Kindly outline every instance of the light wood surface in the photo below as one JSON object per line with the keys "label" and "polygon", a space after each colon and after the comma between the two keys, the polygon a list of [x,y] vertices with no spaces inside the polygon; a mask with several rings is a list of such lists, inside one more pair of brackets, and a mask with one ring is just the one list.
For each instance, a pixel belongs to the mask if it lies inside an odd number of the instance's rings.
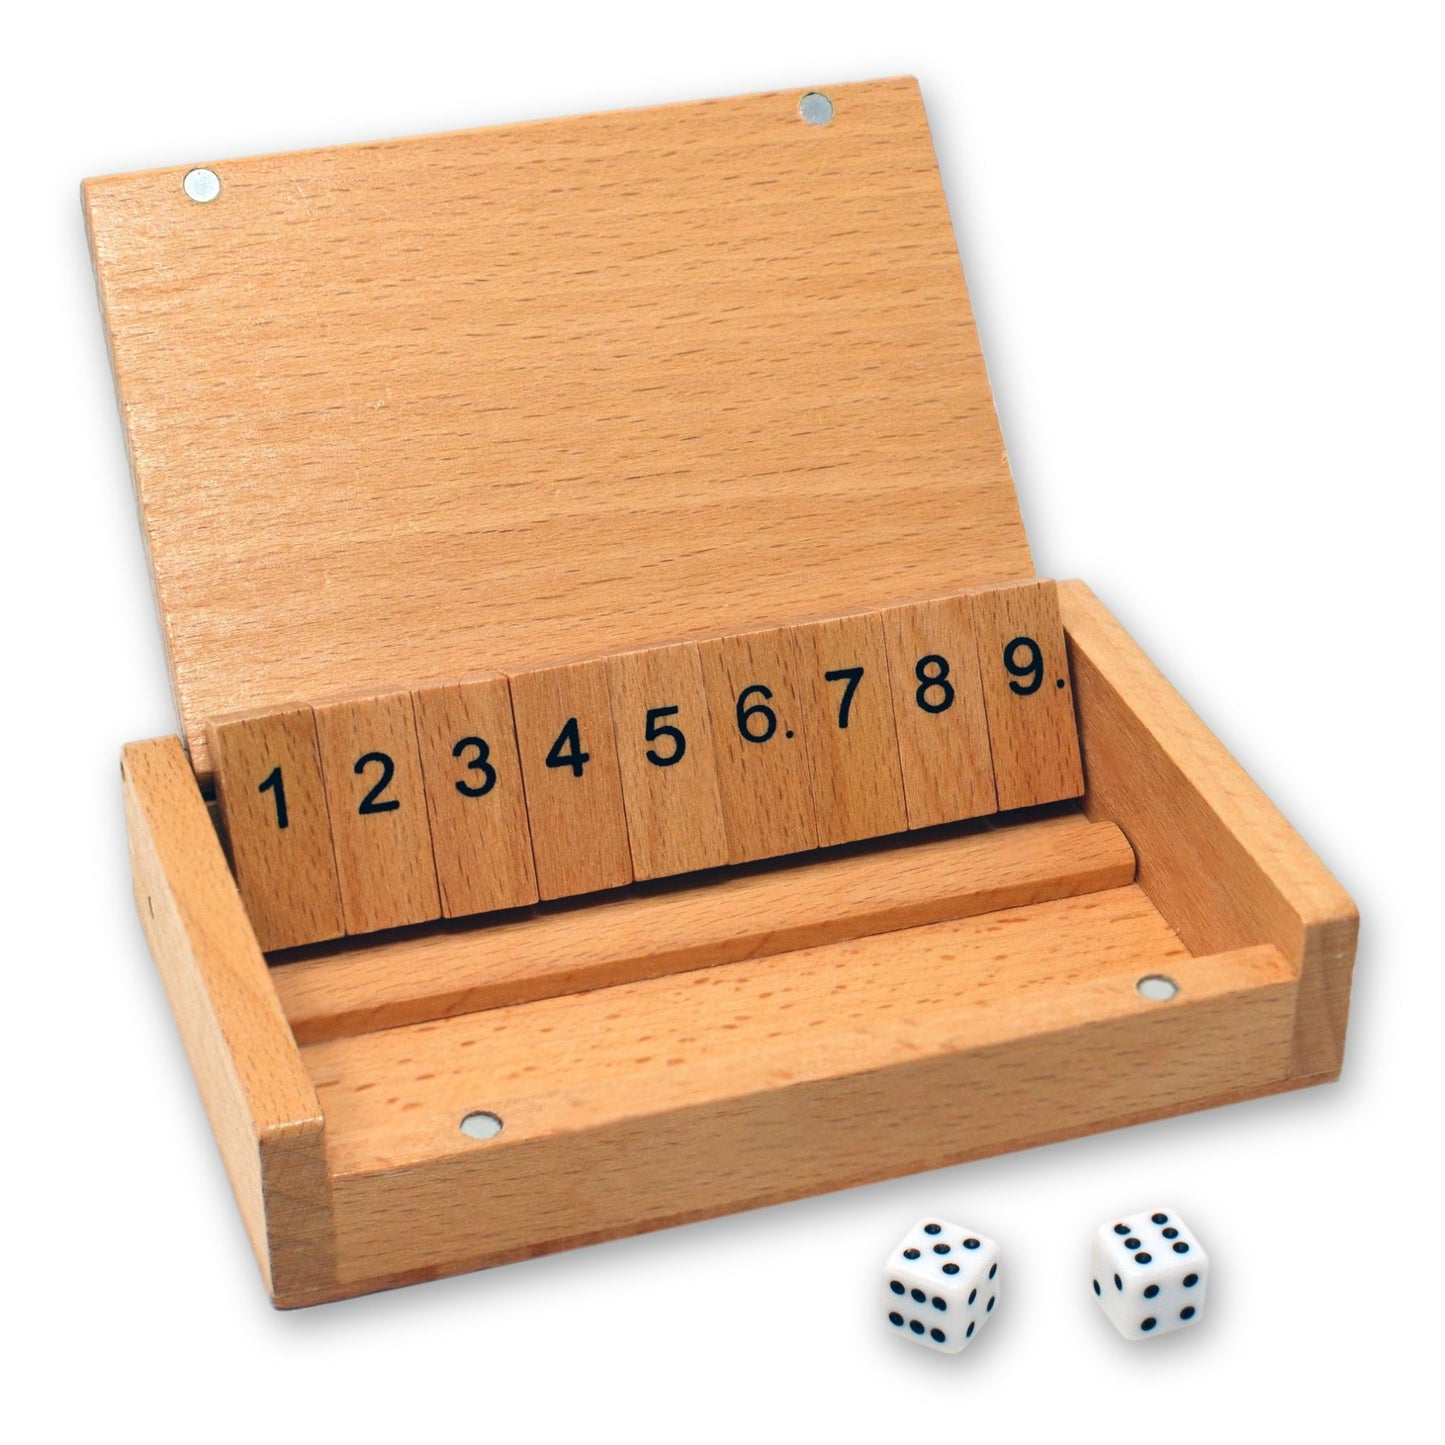
{"label": "light wood surface", "polygon": [[[843,946],[314,1046],[304,1051],[334,1131],[339,1272],[342,1283],[426,1277],[468,1263],[505,1259],[867,1180],[1178,1110],[1269,1086],[1287,1058],[1295,992],[1290,972],[1272,947],[1191,961],[1134,888]],[[1178,973],[1188,1001],[1151,1006],[1133,988],[1139,969]],[[487,1145],[463,1139],[456,1124],[472,1108],[497,1110],[505,1129]],[[416,1227],[401,1234],[384,1222],[406,1200],[415,1208]],[[544,1175],[587,1180],[587,1188],[536,1189]],[[390,1093],[359,1087],[376,1075],[389,1079]],[[939,1108],[940,1099],[968,1100],[967,1110]],[[545,1040],[530,1055],[523,1039]]]}
{"label": "light wood surface", "polygon": [[263,950],[278,949],[339,937],[345,930],[312,708],[305,705],[216,720],[207,729],[220,807],[224,816],[233,868],[252,925]]}
{"label": "light wood surface", "polygon": [[1300,972],[1299,1005],[1290,1076],[1301,1081],[1335,1077],[1341,1067],[1359,919],[1352,900],[1303,840],[1083,583],[1069,581],[1058,589],[1069,636],[1089,791],[1084,804],[1091,816],[1116,820],[1134,845],[1139,859],[1139,880],[1186,943],[1196,952],[1220,951],[1267,940]]}
{"label": "light wood surface", "polygon": [[[1338,1069],[1355,916],[1347,898],[1090,595],[1075,584],[1063,590],[1092,784],[1086,807],[1115,810],[1140,851],[1140,884],[1013,907],[910,927],[886,903],[888,868],[875,874],[883,931],[796,948],[761,939],[762,956],[608,986],[603,969],[628,967],[627,936],[661,924],[632,957],[667,943],[669,894],[692,895],[701,883],[640,885],[612,899],[539,908],[535,918],[422,929],[414,936],[334,943],[272,971],[292,1010],[337,1033],[301,1051],[310,1084],[297,1079],[297,1054],[202,802],[175,739],[127,749],[126,780],[139,905],[276,1302],[292,1306],[402,1283],[1315,1082]],[[977,842],[980,856],[1036,836],[1018,817],[933,839],[918,835],[797,864],[715,873],[731,887],[782,876],[775,902],[850,857],[865,873],[879,854]],[[493,1007],[511,988],[548,987],[544,931],[585,960],[565,992]],[[349,967],[372,968],[392,991],[374,1016],[326,994]],[[480,1106],[503,1114],[504,1132],[486,1145],[458,1135],[460,1113]],[[1170,1003],[1149,1003],[1134,985],[1147,972],[1166,972],[1181,988]],[[508,923],[534,924],[516,935],[533,979],[505,978]],[[660,915],[597,928],[611,906],[641,908],[652,894]],[[1078,841],[1116,835],[1073,819],[1043,820]],[[425,1002],[429,1021],[393,1027],[406,992]],[[767,918],[804,934],[821,920],[769,908]],[[504,944],[471,976],[458,960],[482,961],[492,925]],[[969,1100],[967,1112],[938,1108],[939,1098]],[[1241,944],[1197,955],[1229,936]]]}
{"label": "light wood surface", "polygon": [[998,808],[971,609],[967,597],[956,595],[885,610],[882,616],[909,828],[915,829],[990,814]]}
{"label": "light wood surface", "polygon": [[307,1042],[581,991],[909,928],[1125,885],[1133,879],[1133,858],[1119,830],[1072,813],[1001,827],[979,826],[955,835],[904,838],[843,851],[825,858],[778,862],[722,871],[664,888],[637,890],[582,905],[560,905],[525,917],[482,921],[462,932],[447,928],[387,939],[337,943],[275,966],[273,980],[297,1038]]}
{"label": "light wood surface", "polygon": [[788,629],[796,655],[797,687],[805,711],[804,727],[820,846],[827,846],[906,830],[907,819],[885,643],[879,614],[869,613],[806,622]]}
{"label": "light wood surface", "polygon": [[729,861],[734,864],[816,848],[818,836],[802,704],[796,680],[796,654],[785,631],[772,627],[707,640],[699,646],[717,761],[719,791],[727,835]]}
{"label": "light wood surface", "polygon": [[633,881],[633,873],[605,662],[595,659],[510,674],[510,685],[539,893],[543,900],[611,888]]}
{"label": "light wood surface", "polygon": [[980,667],[999,808],[1005,810],[1079,797],[1085,789],[1066,647],[1054,581],[1039,581],[981,589],[970,594],[970,607],[979,647]]}
{"label": "light wood surface", "polygon": [[[607,672],[634,874],[643,880],[720,866],[728,861],[728,849],[717,775],[717,766],[699,651],[694,644],[627,652],[607,659]],[[649,724],[657,735],[649,739]],[[677,735],[658,731],[673,728]]]}
{"label": "light wood surface", "polygon": [[122,775],[138,913],[167,991],[241,1213],[269,1289],[279,1298],[334,1288],[330,1185],[322,1110],[271,985],[268,969],[178,738],[127,745],[122,754]]}
{"label": "light wood surface", "polygon": [[408,691],[390,691],[314,705],[316,725],[347,933],[363,933],[436,919],[441,910],[411,696]]}
{"label": "light wood surface", "polygon": [[465,682],[417,689],[413,693],[413,705],[443,917],[529,905],[538,899],[530,835],[508,683],[503,675],[469,677]]}
{"label": "light wood surface", "polygon": [[82,201],[182,725],[200,775],[211,769],[203,721],[238,710],[360,691],[378,679],[451,676],[460,657],[500,670],[828,611],[902,601],[1033,572],[920,95],[912,79],[832,86],[837,115],[826,127],[801,122],[796,91],[213,164],[223,189],[208,206],[186,199],[183,167],[87,181]]}

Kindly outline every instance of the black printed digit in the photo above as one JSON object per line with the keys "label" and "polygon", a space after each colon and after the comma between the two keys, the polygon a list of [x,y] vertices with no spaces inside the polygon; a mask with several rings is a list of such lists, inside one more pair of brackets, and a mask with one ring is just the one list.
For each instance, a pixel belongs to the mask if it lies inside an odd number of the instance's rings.
{"label": "black printed digit", "polygon": [[590,760],[590,754],[582,750],[577,719],[575,716],[568,719],[544,760],[549,768],[570,768],[575,778],[583,777],[585,764]]}
{"label": "black printed digit", "polygon": [[[1003,651],[1004,665],[1011,678],[1009,685],[1010,690],[1020,696],[1030,695],[1038,691],[1042,682],[1044,671],[1041,653],[1037,642],[1028,636],[1018,636],[1007,643]],[[1026,660],[1021,662],[1017,654],[1021,649]],[[1030,679],[1022,684],[1016,679]]]}
{"label": "black printed digit", "polygon": [[290,825],[281,767],[277,765],[258,786],[258,792],[263,794],[269,791],[273,793],[278,829],[285,829]]}
{"label": "black printed digit", "polygon": [[648,709],[646,715],[645,740],[651,742],[667,738],[671,749],[665,755],[650,747],[645,754],[649,762],[659,767],[671,766],[682,760],[686,750],[686,737],[678,727],[659,722],[663,718],[677,715],[680,710],[676,705]]}
{"label": "black printed digit", "polygon": [[480,772],[483,776],[480,784],[470,783],[464,779],[455,781],[455,789],[465,797],[483,797],[496,786],[497,776],[495,769],[489,760],[489,745],[485,740],[474,736],[459,739],[452,751],[452,756],[460,760],[469,749],[475,755],[465,764],[468,770]]}
{"label": "black printed digit", "polygon": [[395,799],[382,800],[381,796],[393,779],[395,768],[394,761],[387,753],[377,751],[368,753],[359,758],[354,766],[354,772],[362,777],[370,764],[377,764],[380,769],[379,779],[363,798],[358,808],[358,815],[364,815],[394,811],[400,809],[400,801]]}
{"label": "black printed digit", "polygon": [[840,702],[838,718],[838,727],[845,730],[848,728],[852,703],[857,689],[864,675],[865,668],[859,667],[837,669],[825,672],[825,680],[832,682],[843,681],[845,686]]}
{"label": "black printed digit", "polygon": [[[737,726],[742,737],[751,742],[761,744],[772,738],[777,730],[778,722],[776,715],[764,702],[748,703],[748,699],[755,694],[766,701],[774,696],[769,688],[759,683],[744,688],[737,698],[736,711]],[[753,730],[753,723],[760,719],[760,730]]]}
{"label": "black printed digit", "polygon": [[915,675],[919,682],[915,695],[916,704],[922,710],[931,714],[942,713],[951,707],[955,699],[955,688],[949,680],[950,666],[946,658],[937,654],[929,654],[919,659],[915,666]]}

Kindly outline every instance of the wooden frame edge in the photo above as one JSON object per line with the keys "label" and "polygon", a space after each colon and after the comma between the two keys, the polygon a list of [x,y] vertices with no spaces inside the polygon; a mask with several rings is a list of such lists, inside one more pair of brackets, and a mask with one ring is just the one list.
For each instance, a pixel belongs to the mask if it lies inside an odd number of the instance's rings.
{"label": "wooden frame edge", "polygon": [[1139,883],[1192,953],[1213,953],[1261,942],[1273,943],[1301,975],[1290,1079],[1320,1081],[1338,1076],[1342,1060],[1358,928],[1356,906],[1299,835],[1083,582],[1069,580],[1058,588],[1070,650],[1088,789],[1084,807],[1089,818],[1110,820],[1122,829],[1136,853]]}
{"label": "wooden frame edge", "polygon": [[180,741],[173,737],[130,744],[122,750],[122,769],[136,902],[142,925],[165,987],[252,1244],[272,1298],[325,1288],[334,1275],[330,1186],[321,1107],[271,983],[267,968]]}

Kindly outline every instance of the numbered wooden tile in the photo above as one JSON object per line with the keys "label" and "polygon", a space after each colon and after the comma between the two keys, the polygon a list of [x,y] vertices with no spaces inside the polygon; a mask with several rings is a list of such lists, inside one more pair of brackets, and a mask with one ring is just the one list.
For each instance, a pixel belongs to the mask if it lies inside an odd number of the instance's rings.
{"label": "numbered wooden tile", "polygon": [[788,629],[795,651],[799,694],[805,710],[804,721],[820,845],[826,846],[906,830],[907,820],[886,648],[880,615],[871,613],[806,623]]}
{"label": "numbered wooden tile", "polygon": [[340,937],[345,931],[312,708],[299,706],[233,716],[208,723],[207,732],[221,810],[226,826],[238,885],[262,949],[278,949]]}
{"label": "numbered wooden tile", "polygon": [[955,596],[887,609],[882,616],[909,828],[914,829],[995,813],[998,807],[974,627],[968,598]]}
{"label": "numbered wooden tile", "polygon": [[1083,793],[1083,776],[1065,640],[1058,608],[1056,585],[1050,580],[982,589],[969,595],[979,648],[980,667],[999,807],[1004,810],[1076,797]]}
{"label": "numbered wooden tile", "polygon": [[511,674],[510,685],[539,893],[544,900],[619,886],[632,881],[633,872],[604,661],[598,659]]}
{"label": "numbered wooden tile", "polygon": [[443,916],[452,917],[528,905],[539,900],[508,681],[499,673],[414,691],[413,704]]}
{"label": "numbered wooden tile", "polygon": [[788,632],[774,628],[713,638],[699,645],[717,763],[719,788],[731,864],[816,848],[818,835],[807,756],[802,705],[796,687],[796,655]]}
{"label": "numbered wooden tile", "polygon": [[718,787],[716,761],[699,649],[691,643],[618,654],[607,659],[607,671],[633,866],[639,880],[725,865],[730,860]]}
{"label": "numbered wooden tile", "polygon": [[441,909],[411,695],[403,691],[314,705],[314,709],[346,930],[353,935],[436,919]]}

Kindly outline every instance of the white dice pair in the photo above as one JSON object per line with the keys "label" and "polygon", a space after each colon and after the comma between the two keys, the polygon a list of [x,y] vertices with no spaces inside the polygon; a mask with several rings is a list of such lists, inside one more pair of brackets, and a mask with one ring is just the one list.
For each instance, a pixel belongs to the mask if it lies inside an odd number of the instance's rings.
{"label": "white dice pair", "polygon": [[[934,1218],[922,1220],[909,1231],[885,1262],[883,1300],[889,1330],[943,1353],[958,1353],[972,1341],[994,1312],[999,1292],[999,1250],[996,1242],[977,1231]],[[1104,1223],[1095,1234],[1091,1261],[1093,1291],[1108,1318],[1127,1339],[1145,1338],[1186,1327],[1201,1316],[1209,1265],[1202,1247],[1173,1210],[1158,1209]]]}

